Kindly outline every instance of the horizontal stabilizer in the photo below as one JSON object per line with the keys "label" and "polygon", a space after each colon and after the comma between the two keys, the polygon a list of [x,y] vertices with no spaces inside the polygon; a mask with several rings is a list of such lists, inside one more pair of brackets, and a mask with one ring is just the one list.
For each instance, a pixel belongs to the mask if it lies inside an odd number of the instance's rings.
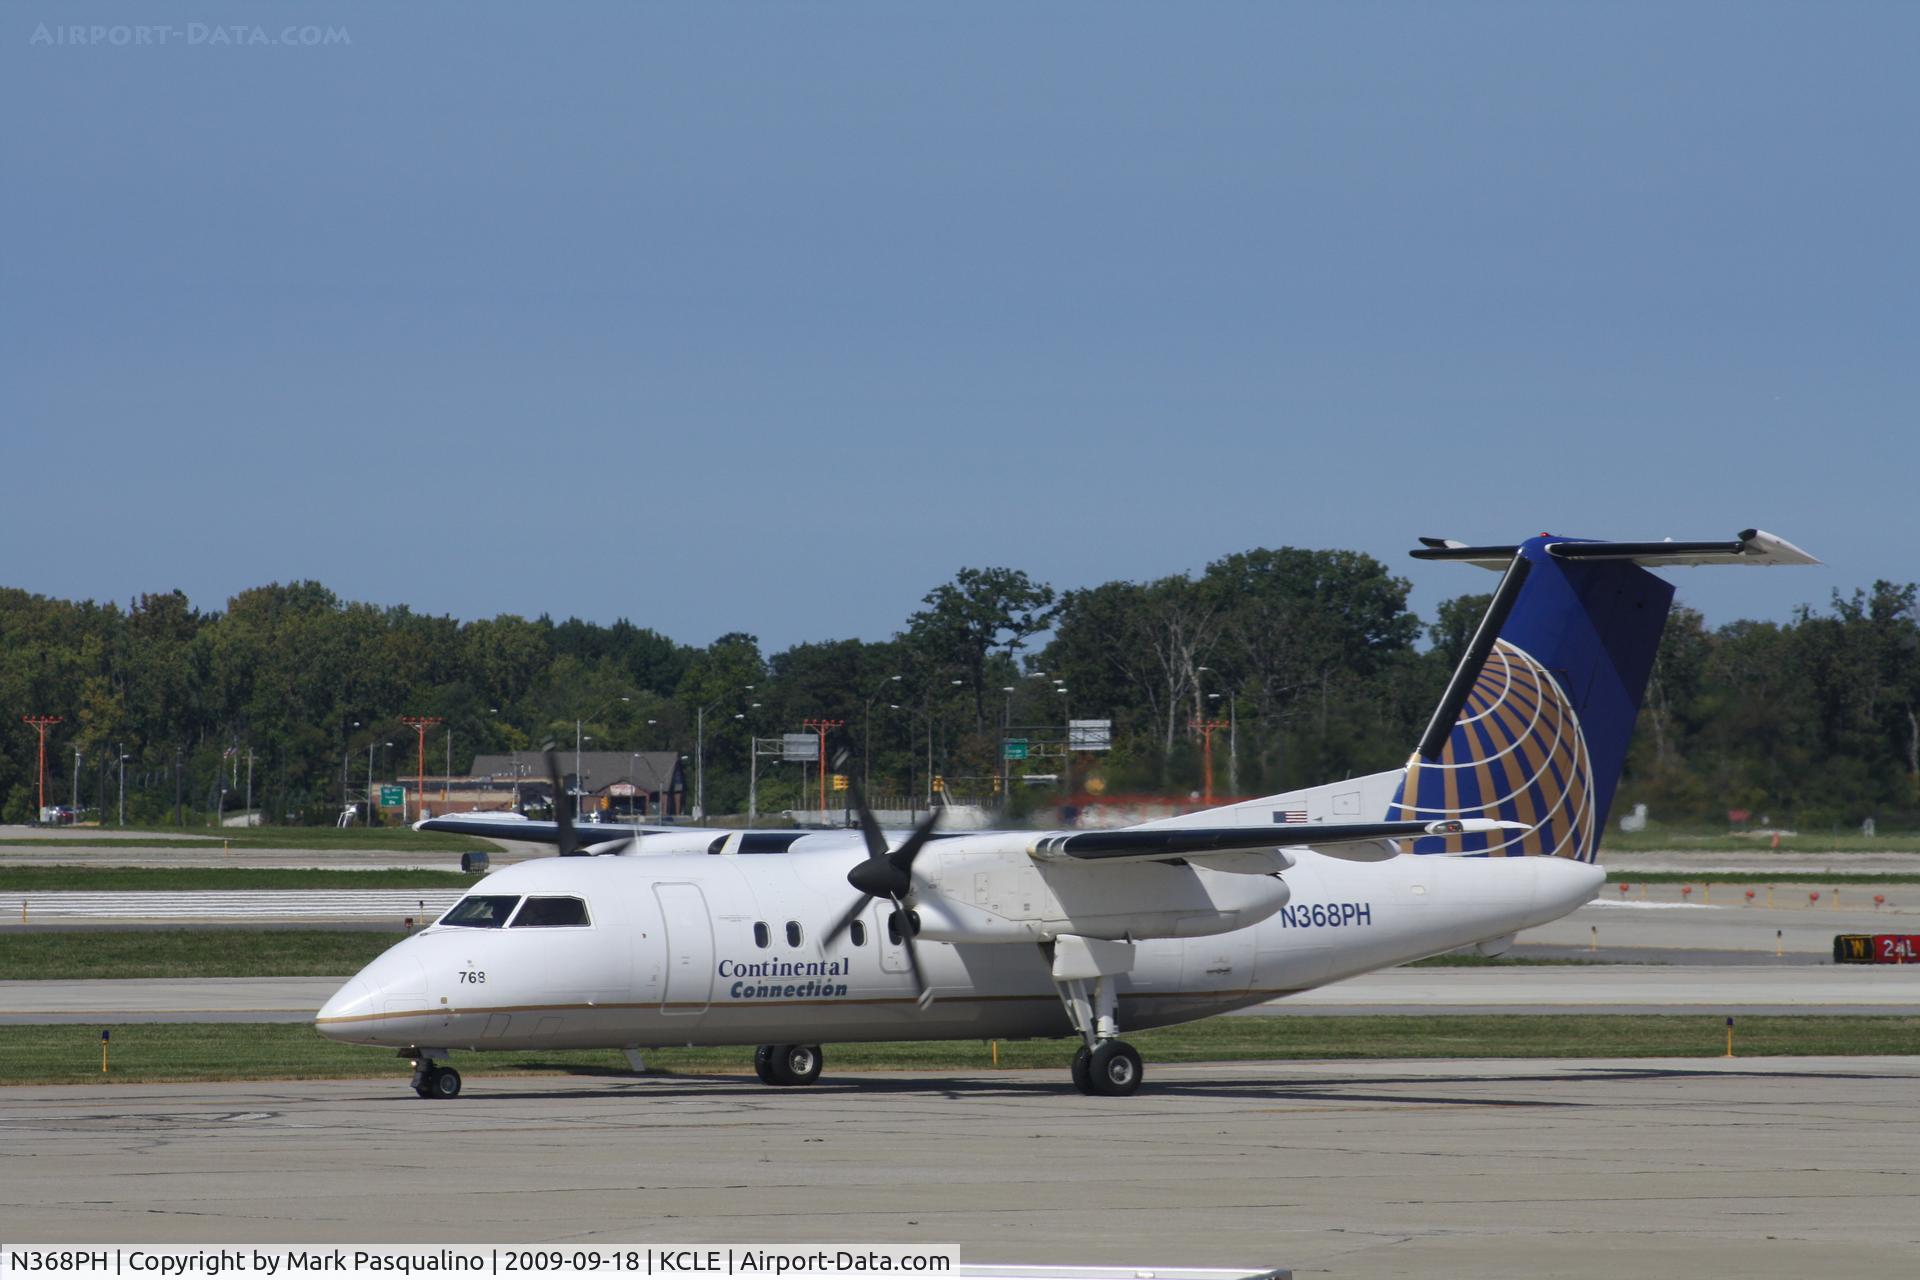
{"label": "horizontal stabilizer", "polygon": [[[1627,560],[1644,567],[1726,565],[1815,565],[1821,562],[1787,540],[1758,529],[1747,529],[1730,541],[1672,541],[1618,542],[1575,539],[1551,540],[1545,544],[1546,554],[1560,560]],[[1410,553],[1416,559],[1464,562],[1495,570],[1505,570],[1519,551],[1518,545],[1473,546],[1453,540],[1421,538],[1422,546]]]}
{"label": "horizontal stabilizer", "polygon": [[1338,857],[1343,856],[1341,845],[1372,845],[1392,839],[1484,833],[1523,825],[1488,819],[1466,818],[1432,821],[1278,824],[1266,827],[1125,829],[1042,836],[1031,847],[1032,856],[1043,861],[1155,861],[1220,853],[1310,848]]}

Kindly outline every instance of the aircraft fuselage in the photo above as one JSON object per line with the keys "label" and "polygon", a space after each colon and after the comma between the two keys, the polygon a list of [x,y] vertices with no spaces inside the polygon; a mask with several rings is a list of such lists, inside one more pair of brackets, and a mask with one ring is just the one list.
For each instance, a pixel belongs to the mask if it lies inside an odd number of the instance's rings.
{"label": "aircraft fuselage", "polygon": [[[890,903],[870,902],[858,928],[822,950],[817,941],[853,899],[844,878],[854,850],[763,857],[678,854],[533,860],[502,870],[475,887],[474,895],[576,897],[586,904],[587,925],[549,928],[474,928],[438,924],[395,945],[342,988],[315,1019],[322,1035],[357,1043],[472,1049],[721,1045],[909,1039],[1009,1039],[1073,1034],[1040,942],[948,943],[919,938],[918,954],[933,1001],[921,1007],[902,944],[889,934]],[[1285,877],[1285,902],[1257,923],[1226,932],[1140,941],[1132,969],[1118,979],[1120,1024],[1130,1029],[1169,1025],[1259,1003],[1381,967],[1479,942],[1556,918],[1589,900],[1605,880],[1599,868],[1562,858],[1466,859],[1399,857],[1372,863],[1349,862],[1304,851]],[[970,896],[963,876],[941,888],[948,902]],[[983,898],[1004,891],[981,879],[979,909],[1008,909]]]}

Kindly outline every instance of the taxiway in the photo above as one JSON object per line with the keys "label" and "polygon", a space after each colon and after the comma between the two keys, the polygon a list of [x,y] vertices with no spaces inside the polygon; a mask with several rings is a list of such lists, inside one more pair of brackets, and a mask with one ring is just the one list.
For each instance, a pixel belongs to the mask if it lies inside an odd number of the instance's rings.
{"label": "taxiway", "polygon": [[1303,1274],[1510,1277],[1709,1273],[1763,1277],[1904,1272],[1920,1247],[1920,1058],[1243,1064],[1151,1068],[1149,1091],[1129,1099],[1081,1098],[1054,1072],[828,1077],[811,1090],[771,1090],[742,1078],[476,1079],[457,1102],[422,1102],[395,1080],[5,1089],[0,1124],[7,1152],[33,1175],[7,1179],[0,1201],[11,1239],[83,1242],[960,1241],[965,1262],[1286,1265]]}

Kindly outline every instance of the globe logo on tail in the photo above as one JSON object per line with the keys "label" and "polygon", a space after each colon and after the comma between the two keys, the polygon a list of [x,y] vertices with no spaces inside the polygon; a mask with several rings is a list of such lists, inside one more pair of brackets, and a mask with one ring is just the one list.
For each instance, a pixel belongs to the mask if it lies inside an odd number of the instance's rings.
{"label": "globe logo on tail", "polygon": [[1491,651],[1438,759],[1412,758],[1389,812],[1389,820],[1433,820],[1466,817],[1489,817],[1522,824],[1523,830],[1413,840],[1412,852],[1500,856],[1545,855],[1592,862],[1595,856],[1594,781],[1586,740],[1570,700],[1555,678],[1529,654],[1503,639]]}

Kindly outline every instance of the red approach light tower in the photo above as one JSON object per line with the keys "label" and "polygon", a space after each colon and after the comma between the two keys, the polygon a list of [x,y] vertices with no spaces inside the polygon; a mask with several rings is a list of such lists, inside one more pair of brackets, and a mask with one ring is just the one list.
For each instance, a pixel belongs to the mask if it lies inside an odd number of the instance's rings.
{"label": "red approach light tower", "polygon": [[803,728],[817,733],[819,742],[818,761],[818,780],[821,808],[821,820],[824,825],[830,821],[828,811],[829,778],[826,745],[826,735],[830,730],[844,726],[844,720],[836,720],[809,718],[803,720]]}
{"label": "red approach light tower", "polygon": [[38,809],[42,814],[45,810],[46,756],[46,733],[49,726],[62,722],[63,717],[27,715],[22,717],[23,722],[32,726],[38,731]]}
{"label": "red approach light tower", "polygon": [[[424,786],[424,750],[425,734],[428,728],[442,722],[442,717],[403,717],[401,722],[415,728],[418,740],[418,758],[416,788],[416,816],[424,812],[425,791]],[[406,808],[403,800],[403,825],[406,821]]]}
{"label": "red approach light tower", "polygon": [[1215,731],[1229,728],[1229,721],[1215,719],[1197,720],[1193,722],[1194,730],[1202,736],[1204,769],[1203,807],[1212,808],[1214,801],[1214,780],[1212,738]]}

